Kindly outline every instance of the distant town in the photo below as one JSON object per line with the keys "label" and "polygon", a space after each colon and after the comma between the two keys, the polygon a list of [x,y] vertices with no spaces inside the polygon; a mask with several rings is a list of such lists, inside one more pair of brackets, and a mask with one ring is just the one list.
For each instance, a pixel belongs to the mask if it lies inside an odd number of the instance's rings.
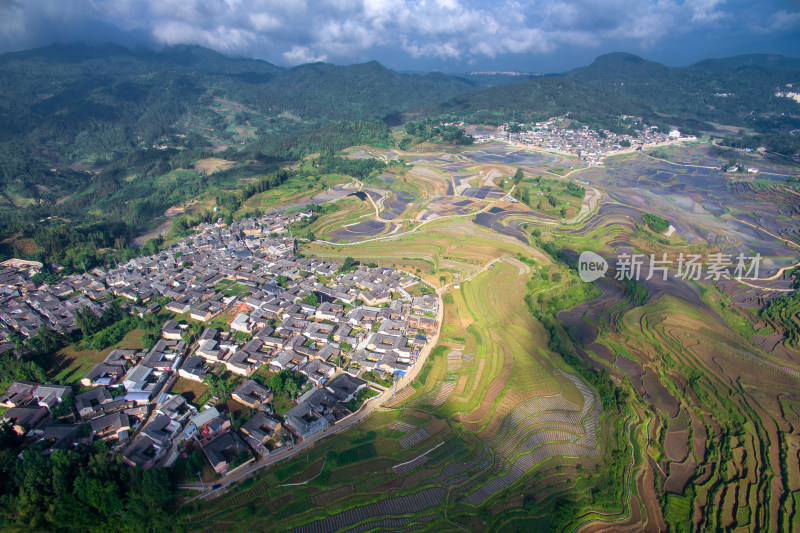
{"label": "distant town", "polygon": [[483,127],[479,130],[471,133],[476,143],[495,141],[500,141],[523,146],[529,146],[547,150],[576,155],[580,158],[594,164],[600,164],[604,157],[617,153],[655,146],[678,140],[692,140],[696,137],[683,135],[676,128],[666,133],[661,132],[657,126],[646,126],[637,132],[637,136],[615,133],[609,130],[603,130],[599,133],[588,126],[582,126],[577,129],[570,127],[571,121],[563,117],[556,117],[544,122],[533,123],[526,125],[511,125],[506,123],[493,130]]}
{"label": "distant town", "polygon": [[[296,256],[296,241],[283,236],[290,224],[312,215],[308,212],[284,212],[236,221],[228,227],[221,223],[199,225],[195,233],[155,255],[137,258],[112,270],[66,275],[51,284],[32,281],[43,265],[29,261],[9,260],[0,273],[0,337],[3,351],[13,350],[21,339],[34,337],[46,329],[68,334],[77,331],[89,312],[97,318],[116,305],[128,316],[157,317],[158,334],[148,349],[114,349],[74,384],[17,381],[0,398],[3,423],[32,442],[42,443],[46,452],[105,439],[125,462],[145,468],[171,466],[178,458],[201,453],[216,474],[221,474],[317,435],[356,412],[366,400],[391,388],[396,380],[413,368],[428,339],[438,331],[439,299],[432,288],[416,276],[390,268],[360,265],[349,259],[343,264]],[[192,383],[204,384],[205,395],[180,394],[193,389]]]}

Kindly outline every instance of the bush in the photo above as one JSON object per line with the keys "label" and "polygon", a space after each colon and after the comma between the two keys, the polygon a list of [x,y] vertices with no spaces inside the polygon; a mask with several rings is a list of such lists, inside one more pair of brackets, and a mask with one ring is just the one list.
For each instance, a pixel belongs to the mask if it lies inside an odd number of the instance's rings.
{"label": "bush", "polygon": [[0,383],[10,384],[15,381],[33,381],[43,383],[47,382],[47,377],[43,369],[33,361],[25,361],[14,357],[8,353],[5,353],[0,356]]}
{"label": "bush", "polygon": [[380,385],[387,388],[391,387],[393,384],[393,380],[383,378],[375,372],[371,371],[372,372],[365,372],[362,376],[365,380],[371,381]]}
{"label": "bush", "polygon": [[92,349],[97,351],[102,350],[119,342],[128,333],[134,329],[139,325],[136,317],[128,315],[120,321],[113,324],[101,330],[86,340],[86,344]]}
{"label": "bush", "polygon": [[657,233],[665,233],[669,228],[670,224],[668,220],[660,216],[648,213],[645,213],[642,218],[644,223],[653,231]]}
{"label": "bush", "polygon": [[349,401],[347,407],[349,411],[353,412],[357,411],[366,400],[373,397],[377,396],[379,393],[370,388],[364,388],[359,390],[355,398]]}

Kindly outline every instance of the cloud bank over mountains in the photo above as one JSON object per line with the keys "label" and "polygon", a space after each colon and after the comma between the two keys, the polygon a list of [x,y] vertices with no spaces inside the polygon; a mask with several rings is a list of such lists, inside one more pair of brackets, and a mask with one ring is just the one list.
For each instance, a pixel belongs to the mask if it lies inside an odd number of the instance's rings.
{"label": "cloud bank over mountains", "polygon": [[348,63],[375,59],[392,64],[429,66],[434,65],[486,66],[505,58],[539,58],[545,63],[556,54],[592,56],[613,50],[665,54],[674,46],[676,51],[693,49],[701,57],[704,48],[714,52],[727,44],[733,49],[737,40],[762,46],[761,51],[790,53],[800,34],[800,9],[797,2],[768,0],[756,3],[732,0],[515,0],[488,1],[447,0],[0,0],[0,52],[12,51],[50,44],[54,41],[99,40],[152,45],[197,44],[231,55],[261,58],[284,66],[317,61]]}

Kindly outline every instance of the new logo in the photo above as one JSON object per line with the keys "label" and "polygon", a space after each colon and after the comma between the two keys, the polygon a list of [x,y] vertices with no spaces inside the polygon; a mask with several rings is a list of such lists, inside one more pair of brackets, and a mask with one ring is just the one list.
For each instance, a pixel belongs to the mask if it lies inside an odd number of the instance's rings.
{"label": "new logo", "polygon": [[591,282],[603,277],[608,269],[608,262],[602,257],[596,253],[591,251],[585,251],[580,254],[578,262],[578,273],[581,280],[585,282]]}

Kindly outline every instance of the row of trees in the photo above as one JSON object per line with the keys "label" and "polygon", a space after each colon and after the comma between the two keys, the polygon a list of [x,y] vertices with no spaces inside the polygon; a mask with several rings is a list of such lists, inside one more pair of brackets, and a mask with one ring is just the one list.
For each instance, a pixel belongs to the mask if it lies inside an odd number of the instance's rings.
{"label": "row of trees", "polygon": [[[531,294],[526,295],[525,300],[530,311],[544,326],[550,334],[549,348],[562,356],[565,362],[574,368],[582,378],[592,385],[601,397],[604,409],[613,409],[621,410],[625,402],[626,392],[614,384],[605,368],[598,371],[590,363],[579,356],[574,349],[569,335],[557,317],[560,312],[598,296],[600,292],[594,284],[579,283],[563,291],[556,297],[541,298],[534,299]],[[551,242],[547,242],[543,247],[547,253],[551,255],[556,262],[568,268],[574,268],[577,260]]]}
{"label": "row of trees", "polygon": [[318,157],[312,161],[314,167],[319,174],[324,174],[337,173],[355,177],[359,179],[364,179],[377,174],[383,171],[387,168],[387,164],[375,158],[366,158],[352,159],[336,156],[333,150],[327,149]]}
{"label": "row of trees", "polygon": [[123,312],[118,302],[114,300],[99,316],[86,306],[78,310],[74,314],[78,332],[70,335],[56,331],[48,326],[42,326],[36,334],[23,342],[19,336],[15,336],[18,354],[25,359],[19,359],[14,371],[38,376],[36,381],[45,382],[43,369],[47,369],[50,363],[51,356],[72,342],[81,342],[88,348],[95,350],[102,350],[120,341],[128,333],[137,328],[145,329],[150,337],[153,345],[159,336],[160,324],[156,315],[147,315],[143,318]]}
{"label": "row of trees", "polygon": [[221,207],[226,213],[232,213],[236,211],[243,205],[246,200],[259,193],[276,188],[294,175],[290,170],[282,169],[250,182],[242,188],[234,192],[221,192],[216,197],[216,204]]}

